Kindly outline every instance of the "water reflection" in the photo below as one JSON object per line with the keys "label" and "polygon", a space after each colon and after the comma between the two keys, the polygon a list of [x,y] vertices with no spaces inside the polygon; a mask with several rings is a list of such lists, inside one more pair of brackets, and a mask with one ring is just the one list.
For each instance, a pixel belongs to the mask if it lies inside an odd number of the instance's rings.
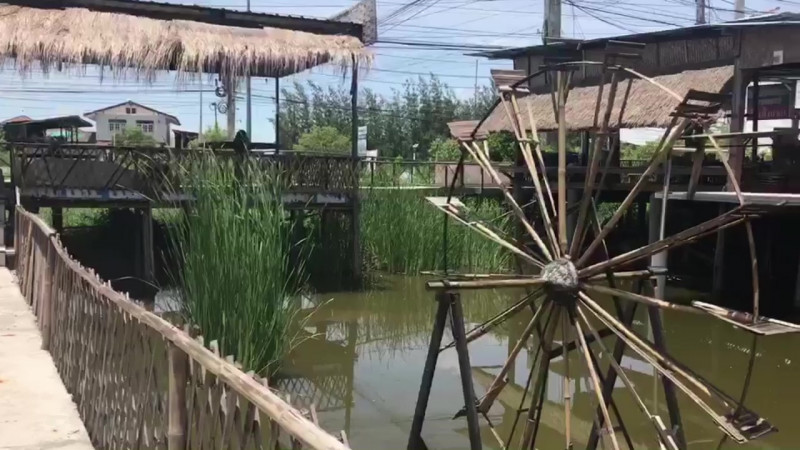
{"label": "water reflection", "polygon": [[[294,402],[307,405],[315,403],[322,426],[331,431],[346,430],[353,448],[398,449],[406,446],[435,311],[433,293],[425,291],[422,278],[386,278],[386,288],[372,292],[331,294],[297,300],[306,312],[315,311],[306,321],[305,338],[288,359],[279,387],[290,393]],[[664,312],[668,353],[736,398],[740,395],[751,348],[751,336],[725,323],[703,316]],[[750,444],[750,448],[775,449],[795,448],[800,439],[800,427],[795,426],[796,400],[800,399],[799,336],[786,335],[763,338],[758,343],[755,369],[746,405],[772,422],[780,431]],[[451,349],[440,354],[423,435],[430,449],[462,449],[468,446],[466,420],[451,418],[463,405],[456,353]],[[531,315],[524,313],[469,346],[473,379],[478,396],[482,396],[503,363]],[[545,402],[539,436],[540,448],[564,448],[564,360],[559,356],[552,360],[545,391]],[[502,439],[509,437],[530,371],[535,345],[532,341],[516,360],[510,382],[488,415]],[[594,394],[582,359],[573,351],[569,357],[573,439],[575,448],[583,447],[592,425]],[[629,351],[620,363],[650,409],[668,421],[661,385],[652,368]],[[486,320],[524,296],[522,291],[509,290],[492,292],[470,292],[462,295],[468,329]],[[642,415],[620,380],[616,384],[614,398],[635,448],[657,448],[650,422]],[[690,449],[715,448],[722,434],[695,405],[679,394],[680,408]],[[633,329],[642,336],[650,334],[646,310],[640,308],[634,319]],[[499,448],[484,419],[481,432],[485,448]],[[516,449],[521,423],[510,447]],[[669,298],[690,294],[673,291]],[[607,338],[606,345],[611,349],[615,339]],[[738,447],[729,441],[725,448]],[[452,338],[446,331],[445,342]]]}

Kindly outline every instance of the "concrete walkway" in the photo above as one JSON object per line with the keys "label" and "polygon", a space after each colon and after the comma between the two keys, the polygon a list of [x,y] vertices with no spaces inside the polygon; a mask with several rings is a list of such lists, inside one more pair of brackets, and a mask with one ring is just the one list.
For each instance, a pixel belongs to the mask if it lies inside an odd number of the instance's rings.
{"label": "concrete walkway", "polygon": [[93,448],[75,406],[61,381],[49,353],[41,349],[41,336],[32,313],[11,274],[6,268],[0,268],[0,449],[31,449],[84,450]]}

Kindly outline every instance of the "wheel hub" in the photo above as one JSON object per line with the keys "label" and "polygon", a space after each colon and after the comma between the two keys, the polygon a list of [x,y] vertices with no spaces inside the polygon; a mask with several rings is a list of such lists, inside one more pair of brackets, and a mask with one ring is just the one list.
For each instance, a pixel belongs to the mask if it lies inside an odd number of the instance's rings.
{"label": "wheel hub", "polygon": [[547,286],[559,291],[574,292],[578,290],[578,275],[575,266],[572,261],[566,258],[559,258],[545,265],[541,273],[541,277],[545,282]]}

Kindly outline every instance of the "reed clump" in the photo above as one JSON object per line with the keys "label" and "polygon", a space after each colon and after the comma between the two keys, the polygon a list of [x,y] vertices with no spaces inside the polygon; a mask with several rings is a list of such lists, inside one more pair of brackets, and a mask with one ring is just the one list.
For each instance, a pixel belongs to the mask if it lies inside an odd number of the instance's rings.
{"label": "reed clump", "polygon": [[297,335],[295,298],[302,283],[302,267],[292,261],[291,227],[282,203],[282,183],[280,174],[259,166],[257,162],[229,160],[201,153],[182,162],[178,168],[178,183],[182,192],[191,194],[195,200],[186,207],[186,219],[171,229],[173,250],[179,262],[174,279],[182,295],[183,314],[189,322],[199,327],[206,338],[217,340],[223,354],[232,354],[247,368],[269,376],[275,373],[282,358],[288,353]]}
{"label": "reed clump", "polygon": [[[424,270],[444,270],[443,248],[445,239],[443,231],[444,215],[428,203],[421,193],[410,190],[375,190],[367,193],[364,197],[361,214],[363,240],[368,260],[378,270],[401,274],[417,274]],[[448,269],[491,272],[508,270],[510,259],[507,253],[494,243],[457,224],[450,222],[447,239]],[[508,217],[497,202],[488,201],[466,201],[474,214],[502,229],[509,227]]]}

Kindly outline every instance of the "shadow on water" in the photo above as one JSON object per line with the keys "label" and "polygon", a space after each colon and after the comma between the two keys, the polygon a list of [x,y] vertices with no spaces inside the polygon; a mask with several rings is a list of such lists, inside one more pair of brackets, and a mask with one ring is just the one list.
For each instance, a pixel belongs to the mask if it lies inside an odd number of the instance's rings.
{"label": "shadow on water", "polygon": [[[300,403],[317,405],[323,427],[330,430],[345,429],[354,448],[405,448],[413,414],[434,315],[434,294],[424,289],[424,279],[414,277],[386,277],[382,289],[369,292],[327,294],[298,300],[307,312],[317,308],[307,321],[306,340],[296,348],[286,362],[279,386]],[[703,316],[664,312],[669,353],[735,397],[740,395],[749,357],[751,336],[729,325]],[[800,348],[800,337],[788,335],[760,339],[747,405],[777,426],[779,432],[750,444],[751,448],[790,448],[800,441],[800,431],[794,424],[796,405],[792,400],[800,398],[800,357],[789,349]],[[440,354],[423,435],[431,449],[460,449],[468,447],[465,419],[451,420],[463,405],[456,353],[451,349]],[[483,394],[530,316],[525,313],[470,345],[473,382],[479,396]],[[553,360],[548,378],[540,440],[546,448],[564,447],[563,375],[564,363],[560,357]],[[502,437],[509,434],[530,368],[534,342],[516,360],[510,384],[489,414]],[[575,449],[585,444],[592,421],[593,393],[585,369],[575,376],[575,369],[583,364],[573,352],[570,358]],[[523,296],[521,291],[508,290],[489,292],[469,292],[462,295],[468,328],[486,320]],[[679,397],[689,448],[698,449],[715,448],[722,433],[686,398]],[[665,401],[651,367],[629,352],[621,363],[649,406],[667,419]],[[657,448],[650,424],[634,405],[633,399],[619,382],[614,396],[637,448]],[[640,308],[633,327],[645,337],[650,328],[645,309]],[[487,427],[481,429],[485,448],[497,447]],[[669,298],[695,296],[691,292],[672,290]],[[452,338],[446,331],[445,342]]]}

